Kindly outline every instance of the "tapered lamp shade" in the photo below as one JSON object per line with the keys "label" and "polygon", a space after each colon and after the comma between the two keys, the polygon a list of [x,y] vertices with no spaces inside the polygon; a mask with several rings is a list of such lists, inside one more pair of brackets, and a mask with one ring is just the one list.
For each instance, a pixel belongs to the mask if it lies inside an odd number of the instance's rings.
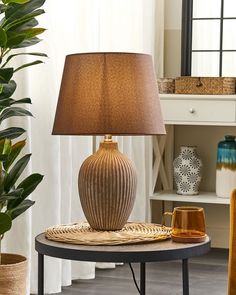
{"label": "tapered lamp shade", "polygon": [[105,134],[118,135],[144,135],[165,134],[165,130],[161,112],[160,104],[156,80],[153,67],[151,55],[130,53],[88,53],[86,54],[80,54],[68,55],[66,59],[54,124],[53,130],[53,134],[64,135],[101,135]]}
{"label": "tapered lamp shade", "polygon": [[53,130],[53,134],[64,135],[106,135],[105,140],[100,145],[99,150],[86,159],[81,166],[78,179],[80,200],[86,218],[93,229],[100,230],[120,230],[128,220],[134,204],[136,192],[137,180],[136,170],[133,164],[126,156],[119,152],[117,143],[112,141],[111,135],[144,135],[165,134],[165,129],[162,117],[156,79],[151,56],[143,54],[123,53],[90,53],[69,55],[66,59]]}

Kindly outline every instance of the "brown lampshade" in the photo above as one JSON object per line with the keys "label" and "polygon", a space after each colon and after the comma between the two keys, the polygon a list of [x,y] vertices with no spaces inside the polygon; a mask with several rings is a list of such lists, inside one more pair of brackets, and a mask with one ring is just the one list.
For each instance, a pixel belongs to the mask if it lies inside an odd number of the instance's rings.
{"label": "brown lampshade", "polygon": [[106,134],[117,135],[144,135],[165,134],[165,129],[162,116],[156,80],[153,67],[152,59],[151,55],[130,53],[88,53],[68,55],[66,58],[64,70],[53,129],[53,134],[62,135],[102,135]]}

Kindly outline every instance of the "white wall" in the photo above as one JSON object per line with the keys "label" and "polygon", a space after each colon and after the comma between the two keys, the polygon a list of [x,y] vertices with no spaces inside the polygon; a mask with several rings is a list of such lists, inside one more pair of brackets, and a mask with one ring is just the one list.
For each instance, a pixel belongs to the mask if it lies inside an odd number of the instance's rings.
{"label": "white wall", "polygon": [[164,77],[173,77],[180,76],[181,66],[181,35],[182,13],[182,0],[165,0],[165,22],[164,45]]}

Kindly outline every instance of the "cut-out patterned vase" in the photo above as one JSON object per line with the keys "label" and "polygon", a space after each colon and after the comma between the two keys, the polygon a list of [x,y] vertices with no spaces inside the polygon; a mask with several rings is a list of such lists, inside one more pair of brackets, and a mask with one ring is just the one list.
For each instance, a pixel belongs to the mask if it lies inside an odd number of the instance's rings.
{"label": "cut-out patterned vase", "polygon": [[216,195],[219,197],[225,198],[229,198],[232,190],[236,187],[236,145],[235,136],[230,135],[226,135],[224,141],[219,142],[218,146],[217,155],[216,179]]}
{"label": "cut-out patterned vase", "polygon": [[181,146],[179,156],[175,159],[173,163],[174,171],[174,178],[177,190],[177,194],[184,195],[195,195],[199,194],[199,187],[202,177],[201,173],[202,167],[202,160],[198,157],[195,146]]}

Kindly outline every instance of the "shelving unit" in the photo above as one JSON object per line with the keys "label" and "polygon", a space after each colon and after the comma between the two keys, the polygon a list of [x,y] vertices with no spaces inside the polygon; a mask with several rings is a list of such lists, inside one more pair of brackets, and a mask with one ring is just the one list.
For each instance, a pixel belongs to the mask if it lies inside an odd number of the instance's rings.
{"label": "shelving unit", "polygon": [[[228,221],[230,198],[225,199],[217,197],[214,191],[215,173],[214,158],[217,148],[217,143],[225,134],[230,133],[236,134],[236,95],[193,95],[171,94],[161,94],[160,97],[164,120],[166,125],[167,133],[166,137],[160,136],[154,137],[153,142],[154,159],[152,169],[152,182],[150,195],[151,209],[155,202],[159,202],[160,206],[170,209],[174,206],[177,206],[179,202],[188,203],[193,205],[193,203],[200,204],[208,210],[207,215],[209,230],[212,234],[212,245],[218,247],[227,247],[229,226]],[[204,176],[203,183],[203,189],[210,192],[201,192],[196,196],[189,196],[177,195],[174,190],[173,179],[173,168],[172,163],[178,149],[182,142],[197,145],[205,158]],[[201,136],[201,132],[204,133],[205,143]],[[196,140],[193,133],[197,133],[196,135],[198,139]],[[205,153],[210,153],[208,157]]]}
{"label": "shelving unit", "polygon": [[230,199],[226,198],[221,198],[217,197],[215,193],[211,192],[200,192],[200,194],[195,196],[189,195],[178,195],[173,191],[167,192],[169,191],[165,192],[162,192],[156,193],[151,196],[150,195],[150,200],[159,201],[179,202],[197,203],[210,204],[229,205],[230,203]]}

